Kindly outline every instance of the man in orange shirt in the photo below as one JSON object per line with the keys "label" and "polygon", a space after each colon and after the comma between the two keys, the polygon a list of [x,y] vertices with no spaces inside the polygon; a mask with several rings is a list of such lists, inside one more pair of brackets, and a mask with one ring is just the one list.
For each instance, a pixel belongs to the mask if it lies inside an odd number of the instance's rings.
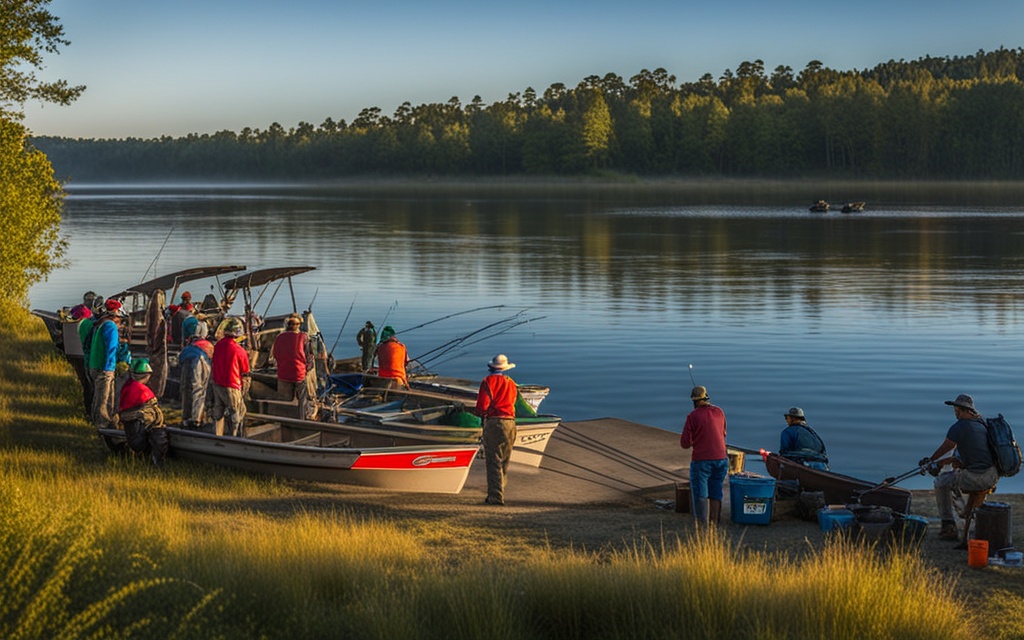
{"label": "man in orange shirt", "polygon": [[488,365],[489,373],[481,382],[476,404],[476,414],[482,418],[482,438],[484,449],[488,490],[485,504],[504,505],[504,492],[507,469],[516,436],[515,406],[518,393],[517,384],[504,373],[515,367],[504,354],[497,354]]}
{"label": "man in orange shirt", "polygon": [[384,327],[381,333],[381,341],[376,350],[378,362],[378,376],[386,379],[390,382],[389,387],[397,385],[402,388],[408,388],[406,368],[408,358],[406,346],[397,340],[394,329],[390,325]]}

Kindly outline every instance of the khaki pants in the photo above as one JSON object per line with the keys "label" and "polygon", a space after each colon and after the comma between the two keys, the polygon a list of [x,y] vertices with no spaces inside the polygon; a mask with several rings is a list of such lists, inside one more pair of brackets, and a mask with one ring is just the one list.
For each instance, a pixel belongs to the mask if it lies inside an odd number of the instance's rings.
{"label": "khaki pants", "polygon": [[973,472],[966,469],[956,469],[951,472],[942,473],[934,480],[935,496],[940,518],[944,521],[955,521],[953,510],[953,501],[963,493],[983,491],[995,486],[998,480],[998,472],[993,466],[984,472]]}
{"label": "khaki pants", "polygon": [[93,425],[97,428],[115,428],[114,418],[116,414],[115,393],[115,371],[88,369],[93,388],[93,392],[91,416]]}
{"label": "khaki pants", "polygon": [[213,383],[212,387],[214,398],[212,417],[215,423],[215,435],[241,436],[246,410],[242,389],[226,388]]}
{"label": "khaki pants", "polygon": [[485,418],[483,422],[482,438],[484,450],[488,491],[487,501],[503,504],[507,470],[517,432],[516,422],[514,418]]}

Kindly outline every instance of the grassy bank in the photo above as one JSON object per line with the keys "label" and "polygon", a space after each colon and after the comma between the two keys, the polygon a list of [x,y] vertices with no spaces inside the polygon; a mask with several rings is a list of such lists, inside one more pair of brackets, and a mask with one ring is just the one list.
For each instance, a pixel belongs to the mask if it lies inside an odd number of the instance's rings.
{"label": "grassy bank", "polygon": [[[338,499],[326,489],[256,477],[174,460],[160,473],[142,462],[109,457],[82,417],[77,381],[50,345],[42,326],[18,307],[0,304],[0,523],[0,637],[356,638],[591,638],[673,637],[684,638],[1010,638],[1024,626],[1024,612],[1016,595],[996,593],[980,616],[957,597],[956,584],[925,565],[916,554],[874,550],[840,544],[797,557],[747,549],[714,536],[690,538],[670,534],[595,551],[552,546],[512,526],[499,532],[435,521],[397,520],[371,515]],[[317,501],[300,499],[300,490],[320,492]]]}

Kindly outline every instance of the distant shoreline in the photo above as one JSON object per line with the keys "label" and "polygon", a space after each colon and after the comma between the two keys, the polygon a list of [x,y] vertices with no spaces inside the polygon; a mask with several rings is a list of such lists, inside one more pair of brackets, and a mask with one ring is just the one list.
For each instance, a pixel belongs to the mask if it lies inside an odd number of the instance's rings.
{"label": "distant shoreline", "polygon": [[968,181],[876,180],[726,178],[718,177],[649,177],[611,175],[584,177],[363,177],[324,181],[296,182],[116,182],[65,183],[67,193],[191,191],[316,191],[372,197],[525,197],[605,199],[651,204],[809,205],[820,198],[838,206],[847,201],[866,201],[868,210],[879,205],[909,207],[948,206],[1019,207],[1024,203],[1024,181]]}

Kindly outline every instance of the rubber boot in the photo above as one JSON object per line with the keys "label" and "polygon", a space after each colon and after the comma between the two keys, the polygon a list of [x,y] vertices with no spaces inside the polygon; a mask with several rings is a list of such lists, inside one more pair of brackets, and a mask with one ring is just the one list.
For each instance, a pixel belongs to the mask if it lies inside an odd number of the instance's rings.
{"label": "rubber boot", "polygon": [[705,499],[700,499],[692,498],[692,510],[697,526],[705,526],[708,524],[709,514],[709,501]]}
{"label": "rubber boot", "polygon": [[940,539],[951,540],[959,540],[960,536],[954,521],[943,521],[938,535]]}
{"label": "rubber boot", "polygon": [[709,511],[709,522],[714,525],[718,525],[720,523],[720,519],[722,504],[721,500],[708,499]]}

